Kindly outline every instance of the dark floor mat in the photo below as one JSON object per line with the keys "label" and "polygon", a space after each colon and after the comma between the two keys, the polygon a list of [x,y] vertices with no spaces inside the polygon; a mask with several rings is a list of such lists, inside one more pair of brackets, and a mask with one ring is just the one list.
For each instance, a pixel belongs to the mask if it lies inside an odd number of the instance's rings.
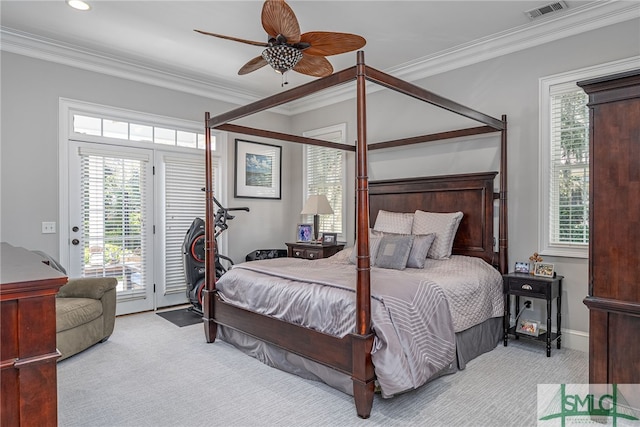
{"label": "dark floor mat", "polygon": [[175,310],[155,313],[158,315],[178,326],[181,327],[192,325],[198,323],[202,323],[202,314],[196,312],[191,309],[187,308],[183,308],[181,309]]}

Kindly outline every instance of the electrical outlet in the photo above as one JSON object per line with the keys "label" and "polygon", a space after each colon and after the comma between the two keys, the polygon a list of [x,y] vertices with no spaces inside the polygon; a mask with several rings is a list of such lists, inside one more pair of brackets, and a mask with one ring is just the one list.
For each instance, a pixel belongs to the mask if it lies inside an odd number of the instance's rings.
{"label": "electrical outlet", "polygon": [[534,311],[533,302],[532,300],[525,300],[524,303],[525,310],[532,311]]}
{"label": "electrical outlet", "polygon": [[42,234],[47,234],[56,233],[56,222],[42,222]]}

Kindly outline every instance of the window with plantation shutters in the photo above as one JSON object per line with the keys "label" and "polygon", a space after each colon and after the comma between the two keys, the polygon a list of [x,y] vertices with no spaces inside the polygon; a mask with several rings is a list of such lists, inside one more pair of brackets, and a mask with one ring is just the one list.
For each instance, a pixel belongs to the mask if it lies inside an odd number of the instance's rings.
{"label": "window with plantation shutters", "polygon": [[[163,160],[164,172],[165,236],[164,253],[165,283],[164,290],[165,294],[185,293],[186,287],[182,254],[182,248],[185,236],[195,217],[205,218],[205,199],[202,189],[205,185],[205,173],[204,162],[199,157],[174,156],[164,155]],[[214,157],[212,166],[216,171],[218,167],[218,159]],[[218,176],[215,171],[212,176]]]}
{"label": "window with plantation shutters", "polygon": [[589,233],[589,120],[588,97],[575,82],[626,71],[637,68],[637,57],[622,60],[542,78],[539,83],[540,117],[540,138],[539,217],[539,252],[544,255],[588,258]]}
{"label": "window with plantation shutters", "polygon": [[81,148],[79,152],[81,168],[80,186],[82,195],[81,200],[81,219],[83,223],[81,241],[83,258],[82,263],[82,277],[116,277],[118,281],[117,296],[119,302],[146,298],[147,276],[145,257],[146,259],[148,244],[144,227],[147,220],[147,178],[150,159],[144,155],[122,153],[117,156],[97,149]]}
{"label": "window with plantation shutters", "polygon": [[[330,215],[319,215],[319,233],[328,232],[337,233],[341,238],[344,228],[344,206],[346,171],[345,158],[345,150],[309,145],[304,146],[304,175],[303,204],[310,195],[325,195],[331,206],[334,213]],[[343,144],[347,126],[343,124],[312,131],[305,132],[304,136]],[[302,220],[313,224],[313,215],[308,215]]]}
{"label": "window with plantation shutters", "polygon": [[549,223],[550,244],[555,245],[588,245],[589,239],[589,138],[589,113],[587,105],[588,97],[580,87],[567,90],[552,91],[551,98],[551,186],[549,194],[550,217]]}

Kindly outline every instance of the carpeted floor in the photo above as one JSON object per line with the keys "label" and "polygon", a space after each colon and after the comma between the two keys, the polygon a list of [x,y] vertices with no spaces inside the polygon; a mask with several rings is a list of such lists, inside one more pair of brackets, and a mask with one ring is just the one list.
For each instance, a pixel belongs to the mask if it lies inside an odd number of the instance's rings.
{"label": "carpeted floor", "polygon": [[546,358],[543,346],[527,340],[511,341],[507,348],[499,344],[494,350],[470,362],[466,370],[440,378],[416,390],[388,399],[376,395],[370,420],[361,420],[356,416],[352,397],[318,382],[306,380],[269,367],[222,342],[206,343],[202,324],[177,328],[153,312],[117,317],[114,333],[110,339],[58,364],[59,425],[65,427],[80,426],[400,426],[533,426],[537,424],[537,384],[588,383],[588,357],[586,353],[565,349],[552,351],[552,357]]}

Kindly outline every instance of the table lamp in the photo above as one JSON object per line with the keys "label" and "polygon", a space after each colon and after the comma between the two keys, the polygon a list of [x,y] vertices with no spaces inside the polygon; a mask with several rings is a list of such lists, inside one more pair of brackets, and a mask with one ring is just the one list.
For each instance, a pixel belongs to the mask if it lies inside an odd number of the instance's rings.
{"label": "table lamp", "polygon": [[303,208],[301,214],[314,214],[314,221],[313,225],[314,229],[314,240],[317,241],[318,239],[319,227],[319,214],[332,214],[334,213],[325,195],[311,195],[308,199]]}

